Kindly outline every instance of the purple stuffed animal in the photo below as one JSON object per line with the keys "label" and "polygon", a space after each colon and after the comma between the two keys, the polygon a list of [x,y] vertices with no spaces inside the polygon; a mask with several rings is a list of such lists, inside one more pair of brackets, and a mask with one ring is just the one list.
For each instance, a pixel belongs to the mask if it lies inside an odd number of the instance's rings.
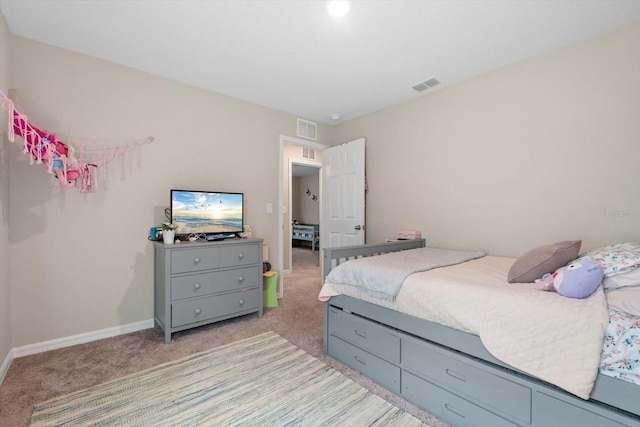
{"label": "purple stuffed animal", "polygon": [[589,258],[581,258],[571,262],[569,265],[559,268],[552,274],[547,274],[535,284],[538,290],[555,291],[561,295],[571,298],[586,298],[594,293],[602,281],[604,273],[601,267]]}

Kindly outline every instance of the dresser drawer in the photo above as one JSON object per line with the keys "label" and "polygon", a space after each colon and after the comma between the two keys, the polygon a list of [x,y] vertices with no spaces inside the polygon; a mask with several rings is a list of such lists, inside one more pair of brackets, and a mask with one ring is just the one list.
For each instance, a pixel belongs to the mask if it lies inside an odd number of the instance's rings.
{"label": "dresser drawer", "polygon": [[517,427],[517,425],[503,418],[441,388],[408,372],[402,371],[402,396],[418,405],[427,411],[449,423],[459,427]]}
{"label": "dresser drawer", "polygon": [[173,250],[171,254],[171,273],[173,274],[199,271],[217,268],[220,266],[220,249],[215,247],[197,247],[195,248],[181,249]]}
{"label": "dresser drawer", "polygon": [[534,404],[535,412],[534,421],[536,426],[553,427],[577,426],[588,427],[620,427],[627,426],[627,424],[619,423],[613,420],[605,418],[590,411],[578,407],[569,403],[547,395],[543,393],[537,392],[534,398]]}
{"label": "dresser drawer", "polygon": [[171,278],[171,300],[173,301],[221,292],[225,292],[247,288],[259,287],[260,284],[255,279],[261,277],[259,267],[255,266],[236,269],[189,275]]}
{"label": "dresser drawer", "polygon": [[254,288],[247,290],[226,294],[182,301],[172,304],[172,327],[177,327],[244,312],[244,311],[257,309],[261,303],[262,288]]}
{"label": "dresser drawer", "polygon": [[396,394],[400,394],[400,368],[372,354],[350,344],[334,336],[329,336],[328,341],[328,354],[356,371],[373,380]]}
{"label": "dresser drawer", "polygon": [[388,328],[360,317],[345,312],[334,307],[329,307],[329,333],[339,337],[348,342],[352,343],[386,359],[396,363],[400,363],[400,338]]}
{"label": "dresser drawer", "polygon": [[220,247],[220,267],[226,267],[256,264],[261,264],[262,262],[259,255],[260,249],[258,245],[232,245],[228,246]]}
{"label": "dresser drawer", "polygon": [[[440,383],[448,389],[459,392],[527,423],[531,423],[531,389],[525,386],[513,382],[498,375],[491,370],[468,364],[452,357],[453,353],[430,344],[403,338],[402,345],[402,362],[403,368],[408,369],[428,380]],[[484,393],[485,389],[491,389],[493,393]]]}

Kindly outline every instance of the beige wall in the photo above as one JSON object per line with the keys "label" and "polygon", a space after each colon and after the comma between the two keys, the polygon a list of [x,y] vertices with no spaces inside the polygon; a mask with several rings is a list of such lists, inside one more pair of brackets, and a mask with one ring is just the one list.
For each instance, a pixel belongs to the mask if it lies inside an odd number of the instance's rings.
{"label": "beige wall", "polygon": [[[12,264],[11,273],[12,346],[18,346],[153,319],[153,275],[152,244],[146,240],[149,227],[162,221],[162,209],[168,206],[170,188],[187,188],[245,192],[246,223],[272,248],[270,258],[278,256],[277,214],[266,214],[266,203],[278,204],[279,135],[295,135],[296,117],[42,44],[16,37],[12,39],[10,69],[11,81],[29,115],[38,127],[58,132],[58,136],[110,141],[129,140],[154,135],[155,143],[141,147],[142,167],[117,163],[110,168],[106,187],[102,183],[95,194],[81,194],[75,189],[60,188],[40,166],[19,160],[19,146],[11,146],[9,160],[12,185],[10,212]],[[325,128],[318,128],[319,138],[323,138]]]}
{"label": "beige wall", "polygon": [[640,240],[640,90],[640,23],[591,41],[560,50],[480,76],[460,84],[338,126],[332,136],[336,143],[366,136],[366,166],[369,188],[367,199],[367,242],[373,243],[395,235],[396,229],[418,228],[431,245],[459,248],[484,248],[493,254],[515,256],[537,245],[565,239],[583,239],[583,250],[620,241]]}
{"label": "beige wall", "polygon": [[[320,224],[319,197],[320,197],[319,180],[319,174],[315,175],[299,177],[299,185],[296,197],[299,201],[299,211],[296,215],[296,217],[301,224]],[[313,200],[313,195],[317,196],[316,200]],[[307,190],[309,190],[311,194],[306,194]]]}
{"label": "beige wall", "polygon": [[[10,263],[9,228],[9,178],[7,152],[7,113],[0,108],[0,365],[1,367],[12,347],[10,323],[10,290],[9,267]],[[10,35],[3,15],[0,10],[0,90],[8,96],[8,71],[9,43]],[[0,371],[0,380],[3,375]]]}
{"label": "beige wall", "polygon": [[[181,187],[245,192],[248,224],[269,244],[272,264],[281,265],[277,214],[265,214],[265,203],[279,203],[279,135],[295,135],[295,117],[17,37],[8,39],[5,22],[0,23],[0,60],[0,65],[0,88],[15,87],[28,114],[39,126],[64,136],[111,141],[155,136],[157,142],[142,147],[142,167],[114,167],[96,194],[83,195],[74,189],[62,189],[38,166],[19,160],[19,144],[4,145],[0,187],[0,358],[15,347],[152,319],[152,250],[146,238],[148,227],[162,220],[161,210],[168,205],[169,188]],[[523,62],[333,128],[319,127],[319,143],[331,145],[365,136],[367,143],[367,241],[375,242],[394,235],[399,228],[419,228],[431,244],[448,247],[485,248],[497,255],[517,255],[533,246],[562,239],[582,238],[586,249],[622,240],[640,240],[640,199],[636,196],[640,175],[640,79],[640,24],[591,41]],[[7,281],[8,247],[11,251],[11,272]],[[7,240],[8,222],[12,225],[9,246]],[[285,261],[289,244],[285,234]],[[285,228],[290,218],[283,216]]]}

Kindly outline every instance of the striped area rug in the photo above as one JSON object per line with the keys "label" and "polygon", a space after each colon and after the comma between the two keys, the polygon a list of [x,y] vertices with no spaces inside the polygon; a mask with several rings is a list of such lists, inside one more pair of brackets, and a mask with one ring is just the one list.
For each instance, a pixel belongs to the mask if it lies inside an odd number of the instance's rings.
{"label": "striped area rug", "polygon": [[397,408],[288,342],[276,333],[270,332],[171,362],[109,382],[50,400],[34,406],[30,426],[95,426],[99,425],[140,426],[397,426],[428,426],[404,411]]}

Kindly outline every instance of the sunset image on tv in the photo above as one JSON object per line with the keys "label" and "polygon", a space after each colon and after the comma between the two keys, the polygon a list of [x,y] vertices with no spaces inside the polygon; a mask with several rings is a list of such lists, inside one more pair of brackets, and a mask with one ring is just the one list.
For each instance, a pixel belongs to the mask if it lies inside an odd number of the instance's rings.
{"label": "sunset image on tv", "polygon": [[243,193],[222,193],[191,191],[182,191],[174,190],[171,197],[172,207],[171,211],[172,219],[178,226],[178,233],[182,234],[201,233],[238,233],[242,231],[243,221]]}

